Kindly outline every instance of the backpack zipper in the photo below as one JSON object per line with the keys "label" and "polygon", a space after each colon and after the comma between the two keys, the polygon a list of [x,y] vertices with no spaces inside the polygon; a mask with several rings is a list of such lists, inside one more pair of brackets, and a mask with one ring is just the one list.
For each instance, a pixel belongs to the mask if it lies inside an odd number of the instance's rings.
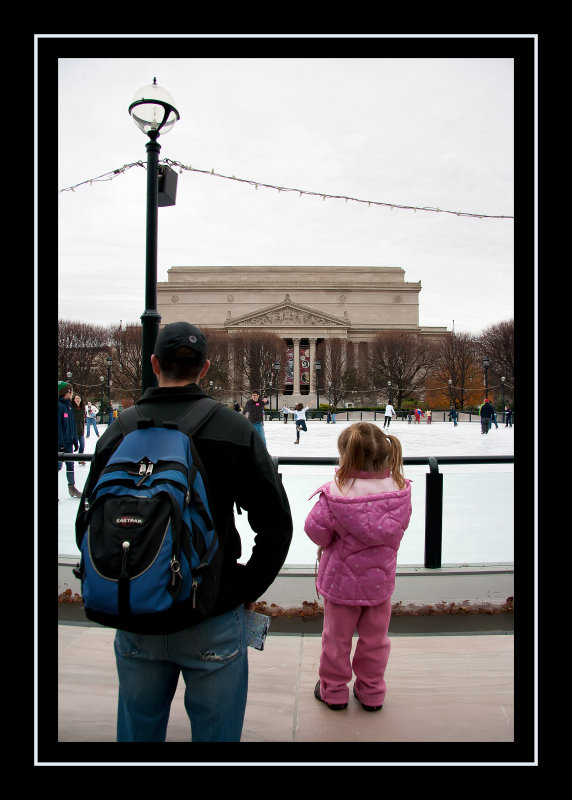
{"label": "backpack zipper", "polygon": [[126,540],[122,544],[123,553],[122,557],[121,574],[121,578],[128,578],[127,569],[126,570],[127,564],[127,560],[130,546],[130,542]]}

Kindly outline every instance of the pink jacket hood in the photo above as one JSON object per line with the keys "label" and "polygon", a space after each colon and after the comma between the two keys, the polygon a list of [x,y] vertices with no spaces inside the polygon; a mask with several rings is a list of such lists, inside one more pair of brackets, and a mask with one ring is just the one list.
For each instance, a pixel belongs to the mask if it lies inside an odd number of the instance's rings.
{"label": "pink jacket hood", "polygon": [[320,493],[319,498],[306,519],[305,531],[311,540],[324,548],[318,569],[317,590],[322,596],[334,602],[350,605],[377,605],[390,597],[394,589],[398,548],[411,516],[411,487],[408,479],[403,490],[368,493],[372,475],[360,473],[355,482],[351,496],[340,495],[334,482],[323,485],[310,496]]}

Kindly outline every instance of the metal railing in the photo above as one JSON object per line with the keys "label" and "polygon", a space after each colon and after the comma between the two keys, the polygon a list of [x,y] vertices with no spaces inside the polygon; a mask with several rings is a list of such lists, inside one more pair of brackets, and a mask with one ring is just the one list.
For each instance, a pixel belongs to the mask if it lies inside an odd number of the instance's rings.
{"label": "metal railing", "polygon": [[[336,422],[356,420],[362,421],[363,419],[376,421],[384,419],[384,411],[373,409],[360,409],[342,408],[335,411]],[[481,417],[477,412],[457,410],[458,417],[457,422],[481,422]],[[451,422],[448,410],[432,410],[432,422]],[[328,412],[324,410],[310,409],[306,414],[306,420],[326,420]],[[265,421],[278,420],[284,422],[284,416],[281,411],[273,409],[264,409]],[[397,417],[393,422],[404,422],[408,420],[408,410],[397,409]],[[506,425],[506,412],[496,412],[497,424]],[[513,411],[510,424],[514,423],[515,415]],[[422,425],[427,423],[426,415],[422,420]]]}
{"label": "metal railing", "polygon": [[[440,457],[426,456],[412,456],[403,458],[404,466],[413,465],[429,465],[429,471],[426,475],[425,529],[424,568],[441,569],[442,541],[443,492],[443,474],[439,472],[439,465],[490,464],[514,464],[514,455],[490,456],[444,456]],[[278,472],[281,465],[308,466],[324,465],[336,467],[339,463],[339,458],[326,456],[305,457],[295,456],[270,456]],[[58,461],[91,461],[94,454],[58,453]]]}

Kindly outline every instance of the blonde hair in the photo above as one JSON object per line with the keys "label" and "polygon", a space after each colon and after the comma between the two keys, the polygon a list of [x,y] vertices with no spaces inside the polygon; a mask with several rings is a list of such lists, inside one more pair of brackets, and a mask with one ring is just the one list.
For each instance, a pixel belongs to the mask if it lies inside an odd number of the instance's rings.
{"label": "blonde hair", "polygon": [[340,466],[334,479],[340,488],[356,476],[351,473],[362,471],[381,472],[388,467],[392,476],[401,490],[406,486],[403,474],[403,465],[401,444],[398,438],[392,435],[386,434],[376,425],[366,422],[358,422],[343,430],[338,440],[338,447],[340,454]]}

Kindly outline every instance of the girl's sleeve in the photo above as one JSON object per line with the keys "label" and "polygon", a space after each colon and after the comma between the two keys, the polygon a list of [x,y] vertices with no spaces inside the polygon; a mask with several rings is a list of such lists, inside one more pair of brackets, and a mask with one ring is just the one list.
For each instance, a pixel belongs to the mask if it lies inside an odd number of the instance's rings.
{"label": "girl's sleeve", "polygon": [[309,538],[315,543],[323,547],[327,547],[334,538],[334,528],[333,519],[326,499],[322,493],[320,497],[308,515],[304,525],[304,529]]}

